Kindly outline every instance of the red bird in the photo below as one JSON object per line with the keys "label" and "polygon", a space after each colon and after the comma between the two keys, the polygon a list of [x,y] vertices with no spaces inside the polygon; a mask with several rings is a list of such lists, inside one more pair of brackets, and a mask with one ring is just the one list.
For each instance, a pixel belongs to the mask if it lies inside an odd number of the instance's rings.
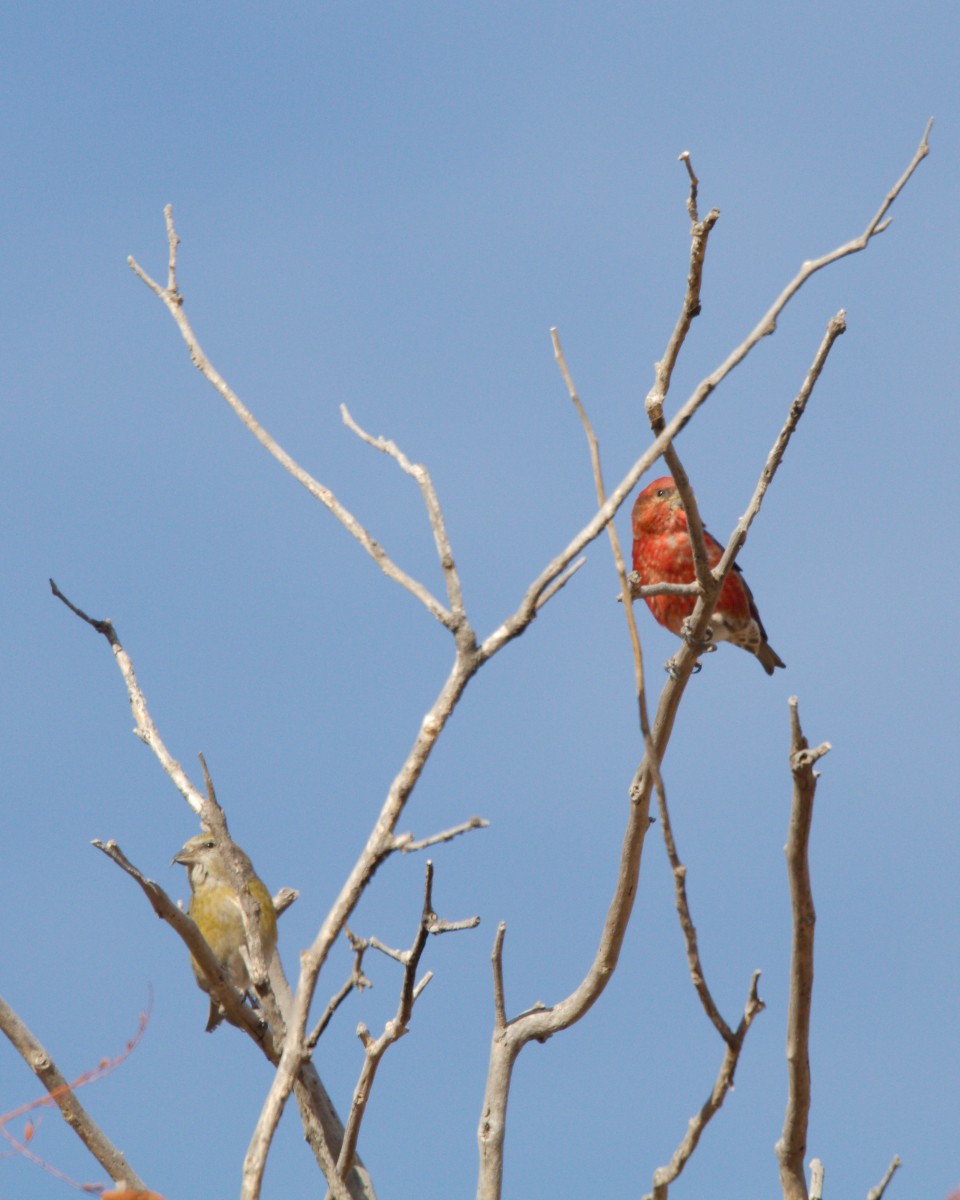
{"label": "red bird", "polygon": [[[672,477],[666,476],[655,480],[639,494],[632,510],[633,549],[632,562],[638,586],[666,583],[694,583],[695,579],[692,550],[685,510]],[[751,592],[736,563],[726,578],[717,600],[710,626],[714,640],[726,640],[754,654],[769,675],[785,665],[770,645]],[[692,614],[697,596],[658,595],[644,598],[656,621],[680,636],[684,620]],[[705,539],[709,566],[714,569],[722,555],[722,548],[706,530]]]}

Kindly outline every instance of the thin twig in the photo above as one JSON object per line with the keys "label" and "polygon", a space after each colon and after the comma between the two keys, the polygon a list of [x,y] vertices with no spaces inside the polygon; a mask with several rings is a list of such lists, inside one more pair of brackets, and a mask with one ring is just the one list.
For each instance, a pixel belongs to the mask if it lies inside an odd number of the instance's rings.
{"label": "thin twig", "polygon": [[[414,1004],[433,975],[429,972],[417,983],[416,976],[422,954],[430,933],[442,931],[437,926],[451,927],[446,923],[438,921],[432,902],[433,865],[428,859],[425,872],[424,896],[420,920],[414,941],[410,949],[402,953],[394,952],[378,943],[378,947],[401,961],[404,967],[403,981],[397,1010],[394,1018],[386,1023],[383,1033],[375,1040],[363,1024],[358,1029],[358,1035],[363,1043],[365,1052],[364,1061],[355,1090],[337,1166],[342,1177],[352,1165],[361,1126],[377,1071],[386,1050],[408,1032]],[[371,938],[369,942],[372,947],[375,940]]]}
{"label": "thin twig", "polygon": [[573,562],[562,572],[537,596],[533,607],[534,613],[539,612],[572,578],[585,564],[586,559],[582,557]]}
{"label": "thin twig", "polygon": [[731,1045],[735,1035],[720,1013],[705,978],[699,953],[697,933],[690,911],[685,884],[687,869],[680,860],[673,833],[665,791],[661,790],[659,794],[659,811],[665,845],[674,878],[675,894],[675,903],[685,943],[690,976],[704,1011],[726,1044]]}
{"label": "thin twig", "polygon": [[722,585],[736,555],[745,543],[747,532],[758,514],[767,490],[781,463],[787,447],[804,413],[811,394],[821,374],[834,343],[847,329],[844,309],[840,311],[828,321],[824,336],[797,395],[791,404],[787,417],[768,455],[747,510],[738,522],[713,573],[714,578]]}
{"label": "thin twig", "polygon": [[727,1044],[719,1072],[710,1095],[693,1118],[689,1121],[687,1131],[674,1153],[669,1164],[657,1169],[653,1176],[653,1190],[645,1200],[666,1200],[669,1184],[677,1178],[696,1148],[706,1126],[722,1105],[727,1094],[733,1086],[736,1069],[746,1034],[755,1017],[764,1009],[764,1003],[758,998],[757,989],[760,972],[755,972],[752,978],[743,1016],[736,1031]]}
{"label": "thin twig", "polygon": [[440,504],[427,468],[420,464],[412,464],[393,442],[382,437],[373,437],[367,433],[354,421],[345,404],[340,405],[343,422],[364,442],[393,458],[403,470],[415,480],[420,488],[430,523],[440,564],[444,574],[451,614],[455,621],[461,621],[466,618],[461,584]]}
{"label": "thin twig", "polygon": [[873,1188],[868,1192],[866,1200],[881,1200],[885,1192],[887,1187],[896,1171],[902,1165],[900,1157],[895,1154],[880,1184]]}
{"label": "thin twig", "polygon": [[456,826],[420,840],[415,840],[411,833],[397,835],[394,840],[394,848],[404,854],[416,852],[437,844],[448,842],[461,835],[476,829],[489,827],[489,821],[475,816]]}
{"label": "thin twig", "polygon": [[[616,571],[620,585],[620,596],[623,601],[634,664],[636,689],[642,715],[642,725],[646,725],[646,703],[645,698],[642,648],[632,608],[629,602],[631,590],[616,528],[612,522],[607,527]],[[592,425],[575,385],[564,355],[557,328],[551,328],[550,332],[556,362],[567,387],[568,393],[583,427],[588,445],[598,504],[602,507],[607,499],[600,456],[599,443]]]}
{"label": "thin twig", "polygon": [[388,957],[401,964],[406,963],[409,957],[409,951],[396,949],[387,945],[375,936],[371,936],[366,940],[369,947],[378,951]]}
{"label": "thin twig", "polygon": [[[627,573],[616,528],[612,522],[607,527],[616,571],[620,585],[620,599],[623,603],[633,660],[639,721],[646,760],[650,765],[658,795],[663,797],[665,793],[660,768],[660,758],[655,749],[651,733],[645,687],[644,661],[642,647],[630,598],[632,591],[631,577]],[[598,503],[603,506],[606,500],[606,492],[600,457],[599,443],[590,420],[574,383],[563,353],[558,332],[554,327],[551,331],[555,357],[573,403],[585,432],[589,449]]]}
{"label": "thin twig", "polygon": [[164,769],[193,811],[199,816],[203,808],[204,798],[190,781],[179,762],[169,753],[150,716],[144,695],[138,683],[131,659],[123,648],[111,621],[92,618],[70,601],[51,578],[49,582],[53,595],[63,602],[73,613],[99,633],[109,642],[116,662],[127,689],[130,703],[136,725],[134,732],[154,752]]}
{"label": "thin twig", "polygon": [[355,990],[359,993],[373,985],[364,974],[362,968],[363,957],[369,944],[365,939],[355,938],[348,930],[344,930],[354,952],[354,964],[350,975],[336,994],[332,997],[319,1021],[306,1041],[307,1050],[312,1051],[329,1024],[334,1015],[348,995]]}
{"label": "thin twig", "polygon": [[699,222],[697,204],[699,180],[694,172],[689,152],[684,150],[678,157],[678,161],[683,162],[690,178],[691,186],[687,202],[687,211],[693,224]]}

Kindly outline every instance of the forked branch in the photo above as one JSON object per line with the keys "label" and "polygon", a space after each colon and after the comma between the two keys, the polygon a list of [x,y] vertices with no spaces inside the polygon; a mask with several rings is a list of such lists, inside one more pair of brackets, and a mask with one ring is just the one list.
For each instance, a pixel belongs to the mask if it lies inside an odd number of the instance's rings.
{"label": "forked branch", "polygon": [[423,905],[418,929],[412,947],[398,956],[405,968],[396,1015],[386,1025],[380,1037],[375,1040],[362,1023],[357,1030],[364,1047],[364,1061],[355,1090],[337,1168],[342,1177],[352,1166],[360,1129],[378,1067],[389,1047],[407,1033],[415,1002],[432,977],[430,971],[417,983],[417,971],[429,935],[476,927],[479,922],[478,917],[455,923],[441,921],[433,909],[432,889],[433,881],[433,865],[429,860],[426,866]]}
{"label": "forked branch", "polygon": [[754,1019],[764,1008],[764,1003],[759,998],[757,991],[760,973],[755,971],[751,980],[748,996],[743,1015],[736,1031],[732,1031],[726,1046],[719,1073],[709,1096],[695,1116],[690,1119],[686,1132],[668,1164],[655,1170],[653,1178],[653,1191],[643,1200],[666,1200],[669,1184],[677,1178],[694,1152],[706,1126],[722,1105],[727,1094],[733,1087],[736,1068],[747,1032]]}
{"label": "forked branch", "polygon": [[[509,1020],[505,1011],[502,955],[503,926],[498,932],[493,958],[494,971],[495,1019],[485,1096],[478,1134],[480,1157],[477,1200],[499,1200],[502,1184],[506,1112],[513,1066],[523,1046],[532,1040],[543,1041],[581,1018],[598,998],[615,968],[635,894],[651,796],[683,692],[697,659],[696,639],[703,636],[712,614],[712,601],[733,563],[835,339],[844,329],[842,313],[831,324],[806,380],[765,465],[751,505],[732,536],[716,571],[697,574],[701,592],[692,620],[692,635],[673,659],[671,675],[662,692],[652,733],[644,739],[648,749],[630,787],[630,810],[614,897],[609,907],[595,958],[579,987],[558,1005],[535,1008]],[[653,443],[604,502],[599,466],[599,452],[585,419],[601,504],[595,518],[548,568],[548,572],[567,562],[587,544],[613,515],[646,468],[671,445],[674,437],[719,383],[775,325],[776,317],[806,280],[819,268],[862,248],[884,227],[876,217],[860,238],[803,267],[750,335],[702,382],[670,422],[662,424]],[[755,975],[744,1018],[727,1047],[717,1084],[672,1160],[681,1169],[706,1123],[719,1106],[730,1085],[742,1038],[762,1006],[757,996]],[[657,393],[652,408],[665,397],[674,361],[698,306],[702,252],[695,247],[684,310],[658,371]],[[928,126],[920,146],[906,172],[888,195],[879,216],[884,214],[927,152]],[[509,620],[480,646],[482,652],[514,635]],[[686,158],[691,180],[690,214],[696,218],[696,178]],[[524,604],[531,604],[544,578],[543,574],[529,589]],[[658,1197],[666,1196],[666,1175],[657,1180]],[[561,364],[572,397],[577,396],[567,371]],[[704,243],[709,226],[699,231]],[[562,364],[557,339],[554,350]]]}

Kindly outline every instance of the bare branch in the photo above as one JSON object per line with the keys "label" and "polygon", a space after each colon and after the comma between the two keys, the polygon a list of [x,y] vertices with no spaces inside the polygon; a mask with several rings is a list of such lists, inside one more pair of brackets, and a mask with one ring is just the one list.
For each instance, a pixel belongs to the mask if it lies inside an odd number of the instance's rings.
{"label": "bare branch", "polygon": [[645,788],[635,779],[613,897],[609,906],[594,959],[578,987],[564,1000],[552,1007],[537,1007],[501,1025],[503,1017],[501,952],[503,939],[499,936],[494,952],[495,988],[497,1020],[491,1044],[490,1062],[478,1135],[480,1166],[477,1200],[493,1200],[501,1194],[506,1111],[513,1065],[522,1047],[532,1040],[543,1041],[582,1018],[600,996],[615,971],[634,900],[644,839],[649,825],[649,787]]}
{"label": "bare branch", "polygon": [[408,1032],[414,1004],[433,975],[429,971],[419,983],[415,982],[419,963],[428,937],[431,933],[444,931],[438,926],[452,927],[438,920],[432,901],[433,866],[429,860],[426,865],[423,904],[417,933],[411,948],[399,955],[378,944],[378,948],[400,959],[404,966],[404,975],[396,1016],[386,1023],[382,1036],[374,1040],[362,1024],[357,1032],[364,1046],[365,1058],[356,1087],[337,1166],[338,1172],[343,1176],[351,1167],[361,1126],[378,1068],[388,1048]]}
{"label": "bare branch", "polygon": [[[288,1032],[280,1062],[263,1106],[247,1158],[247,1169],[250,1180],[262,1176],[261,1155],[265,1156],[290,1092],[308,1055],[306,1025],[319,974],[334,942],[350,916],[378,866],[393,850],[396,825],[436,742],[467,684],[484,660],[478,653],[465,650],[458,643],[458,653],[453,667],[435,702],[422,721],[413,746],[390,787],[379,816],[366,844],[321,926],[312,944],[301,956],[301,973],[287,1019]],[[257,1193],[251,1190],[243,1192],[243,1200],[251,1200]]]}
{"label": "bare branch", "polygon": [[415,596],[437,620],[456,633],[457,620],[425,587],[401,569],[347,508],[341,504],[332,491],[320,483],[293,459],[260,424],[206,357],[183,310],[183,299],[176,280],[176,252],[180,240],[173,227],[172,206],[167,205],[164,210],[170,250],[167,288],[162,287],[147,274],[131,256],[127,260],[132,270],[164,304],[175,321],[195,366],[228,404],[246,427],[283,468],[317,500],[323,504],[374,560],[383,573]]}
{"label": "bare branch", "polygon": [[810,1169],[810,1179],[809,1200],[822,1200],[823,1194],[824,1170],[824,1165],[820,1159],[815,1158],[810,1161],[809,1167]]}
{"label": "bare branch", "polygon": [[428,924],[428,933],[437,936],[452,932],[457,932],[476,928],[482,923],[479,914],[459,921],[448,921],[436,918]]}
{"label": "bare branch", "polygon": [[697,932],[690,912],[685,883],[687,868],[681,863],[674,839],[665,790],[661,787],[658,794],[660,819],[666,848],[674,879],[676,907],[685,943],[689,970],[693,984],[705,1013],[727,1045],[731,1046],[735,1035],[720,1013],[705,979],[699,954]]}
{"label": "bare branch", "polygon": [[[127,687],[138,735],[154,752],[163,767],[195,813],[220,828],[221,845],[233,845],[218,807],[194,787],[179,764],[169,753],[152,721],[130,659],[122,647],[111,622],[92,619],[65,597],[51,579],[52,593],[79,617],[107,639]],[[290,1086],[295,1088],[306,1137],[328,1179],[335,1175],[335,1158],[343,1134],[343,1126],[312,1064],[304,1051]],[[219,967],[209,948],[192,921],[176,908],[158,885],[142,876],[112,843],[95,843],[140,884],[157,912],[177,930],[209,978]],[[274,1053],[271,1040],[264,1035],[262,1024],[242,1002],[235,1011],[232,985],[224,978],[213,987],[218,999],[255,1038],[267,1057]],[[360,1160],[346,1187],[337,1181],[334,1200],[368,1200],[374,1193]],[[272,965],[276,968],[271,977],[271,989],[282,988],[290,1004],[289,988],[275,956]]]}
{"label": "bare branch", "polygon": [[360,992],[372,986],[372,982],[364,974],[362,968],[363,957],[369,944],[366,940],[354,937],[349,930],[345,930],[355,955],[353,968],[349,977],[329,1002],[320,1020],[307,1040],[306,1044],[309,1051],[313,1050],[337,1010],[352,990]]}
{"label": "bare branch", "polygon": [[733,1088],[735,1072],[746,1034],[755,1017],[763,1010],[764,1005],[757,995],[759,972],[754,972],[743,1016],[736,1032],[732,1034],[727,1044],[722,1064],[710,1095],[699,1111],[689,1122],[686,1134],[678,1146],[669,1164],[656,1170],[653,1177],[653,1192],[644,1200],[666,1200],[669,1184],[677,1178],[696,1148],[706,1126],[722,1105],[727,1093]]}
{"label": "bare branch", "polygon": [[[660,772],[660,759],[654,747],[650,727],[645,688],[643,653],[630,596],[634,588],[634,573],[628,577],[616,529],[611,521],[607,528],[616,570],[620,585],[620,599],[623,603],[633,659],[639,720],[646,758],[659,793],[663,795],[663,784]],[[590,454],[598,503],[603,506],[606,500],[606,492],[599,451],[599,443],[568,368],[557,331],[554,327],[551,331],[555,357],[573,403],[585,432]]]}
{"label": "bare branch", "polygon": [[[677,908],[685,939],[691,976],[706,1013],[729,1046],[734,1035],[719,1012],[705,981],[700,961],[695,927],[690,915],[685,886],[686,868],[680,863],[672,832],[664,785],[659,772],[659,765],[650,734],[643,683],[642,653],[632,606],[628,602],[626,609],[634,658],[641,726],[644,737],[646,755],[654,771],[665,841],[674,875]],[[555,354],[572,400],[586,432],[599,502],[603,503],[605,497],[598,443],[583,405],[575,388],[562,351],[556,330],[551,330]],[[608,527],[616,566],[621,583],[622,598],[635,590],[630,577],[626,576],[623,558],[615,528],[612,524]],[[700,590],[698,584],[680,586],[695,592]],[[686,307],[692,307],[694,301],[689,298]],[[670,447],[674,462],[680,462]]]}
{"label": "bare branch", "polygon": [[[631,588],[631,595],[633,599],[643,599],[654,596],[665,595],[686,596],[699,594],[700,590],[699,584],[695,583],[678,584],[674,583],[660,583],[648,585],[641,585],[637,584]],[[635,579],[637,574],[631,573]]]}
{"label": "bare branch", "polygon": [[499,923],[491,956],[494,980],[495,1034],[502,1034],[506,1027],[507,1022],[505,1004],[502,957],[506,926],[504,922]]}
{"label": "bare branch", "polygon": [[738,522],[726,545],[723,554],[711,574],[712,582],[707,592],[702,591],[689,621],[690,635],[668,665],[671,671],[685,670],[691,665],[702,650],[702,641],[713,614],[713,599],[719,592],[737,556],[745,543],[748,531],[758,513],[767,490],[782,461],[786,448],[806,408],[807,403],[835,341],[846,329],[845,317],[842,310],[828,322],[826,332],[811,364],[799,393],[791,404],[787,417],[768,455],[747,510]]}
{"label": "bare branch", "polygon": [[146,1191],[146,1186],[118,1148],[114,1146],[90,1116],[75,1094],[76,1080],[72,1084],[66,1080],[47,1051],[12,1008],[0,996],[0,1028],[49,1093],[49,1097],[58,1107],[64,1119],[115,1183],[122,1181],[131,1188]]}
{"label": "bare branch", "polygon": [[575,561],[549,584],[539,595],[534,603],[534,615],[540,611],[570,580],[581,568],[586,563],[586,559],[582,557]]}
{"label": "bare branch", "polygon": [[[663,411],[675,366],[693,319],[700,314],[703,269],[709,236],[720,215],[714,207],[702,222],[695,219],[698,181],[692,170],[688,151],[680,155],[691,178],[691,193],[687,208],[693,218],[687,285],[683,305],[663,357],[655,366],[655,383],[646,397],[645,408],[654,434],[661,434],[665,426]],[[664,460],[673,478],[686,513],[693,558],[694,573],[702,594],[708,598],[713,594],[703,525],[688,477],[672,442],[664,449]]]}
{"label": "bare branch", "polygon": [[867,1200],[881,1200],[895,1172],[902,1165],[900,1157],[895,1155],[890,1164],[880,1184],[870,1190],[867,1195]]}
{"label": "bare branch", "polygon": [[489,827],[489,821],[475,816],[458,825],[421,840],[414,840],[413,835],[409,833],[396,835],[393,848],[405,854],[416,852],[437,844],[448,842],[465,833],[476,829]]}
{"label": "bare branch", "polygon": [[408,960],[409,952],[405,950],[399,950],[388,946],[375,936],[366,939],[369,948],[374,949],[402,965]]}
{"label": "bare branch", "polygon": [[425,466],[411,463],[393,442],[382,437],[374,438],[359,427],[350,414],[345,404],[341,404],[341,413],[345,424],[365,442],[393,458],[403,470],[416,481],[421,491],[433,533],[438,556],[444,575],[452,617],[456,621],[465,621],[465,611],[461,584],[439,501],[429,474]]}
{"label": "bare branch", "polygon": [[199,816],[203,807],[204,799],[187,777],[182,767],[168,751],[151,719],[143,693],[137,681],[132,662],[122,646],[111,621],[92,618],[72,603],[60,590],[54,581],[49,579],[51,590],[72,612],[106,638],[112,649],[114,657],[128,691],[130,703],[136,725],[135,733],[154,752],[164,769],[193,811]]}
{"label": "bare branch", "polygon": [[693,225],[699,221],[697,205],[699,180],[694,172],[689,152],[684,150],[678,157],[678,161],[683,162],[688,173],[691,184],[690,193],[687,202],[687,210]]}
{"label": "bare branch", "polygon": [[862,234],[818,258],[804,262],[796,275],[786,286],[757,324],[740,345],[733,350],[719,367],[701,382],[687,403],[695,409],[746,356],[760,340],[775,331],[778,318],[788,303],[813,274],[836,261],[865,249],[874,236],[884,230],[888,223],[882,223],[885,215],[919,165],[929,152],[928,137],[933,125],[932,117],[926,127],[918,148],[904,173],[887,195],[877,214],[868,224]]}
{"label": "bare branch", "polygon": [[783,1130],[776,1147],[784,1200],[807,1200],[808,1194],[804,1171],[804,1161],[810,1100],[809,1037],[814,967],[814,931],[816,918],[809,872],[808,849],[817,776],[813,764],[831,748],[826,742],[812,752],[800,726],[797,697],[789,700],[791,731],[790,763],[794,784],[789,834],[786,849],[793,923],[787,1034],[788,1098]]}
{"label": "bare branch", "polygon": [[770,451],[747,510],[738,523],[729,540],[724,553],[713,573],[721,585],[736,555],[745,542],[747,533],[761,506],[768,487],[781,463],[788,444],[805,410],[812,391],[818,380],[835,341],[845,332],[847,327],[844,310],[840,310],[827,324],[827,328],[798,394],[791,404],[787,418]]}
{"label": "bare branch", "polygon": [[[616,528],[611,522],[607,527],[615,567],[620,585],[620,599],[625,602],[625,611],[634,664],[637,693],[641,711],[641,723],[646,730],[646,704],[644,690],[642,649],[630,600],[631,589]],[[607,499],[600,456],[599,443],[573,380],[565,358],[557,329],[553,327],[550,331],[556,361],[568,390],[568,393],[583,427],[588,445],[598,504],[602,507]]]}
{"label": "bare branch", "polygon": [[[662,692],[652,733],[645,743],[650,746],[630,787],[631,813],[624,839],[616,892],[608,911],[597,953],[581,984],[561,1004],[527,1012],[494,1031],[485,1095],[478,1134],[480,1157],[477,1200],[497,1200],[501,1194],[506,1107],[513,1065],[523,1045],[534,1039],[542,1041],[581,1018],[597,999],[615,969],[626,926],[632,909],[645,834],[649,819],[649,801],[681,699],[699,652],[696,642],[706,628],[713,612],[702,593],[692,617],[691,637],[672,660],[670,677]],[[478,653],[485,658],[524,630],[537,596],[607,524],[642,474],[668,446],[718,384],[772,328],[766,328],[815,269],[863,247],[850,242],[816,264],[805,264],[755,329],[695,391],[661,431],[588,523],[530,586],[518,610],[483,642]],[[687,326],[697,312],[687,304],[658,370],[659,389],[664,395]],[[887,208],[926,152],[926,134],[921,149],[888,198]],[[725,574],[719,569],[700,583],[706,596],[718,592]],[[692,253],[688,298],[698,294],[696,247]],[[722,564],[728,570],[739,548],[731,541]],[[710,214],[700,236],[706,237],[716,218]],[[877,230],[868,226],[865,245]],[[655,417],[656,396],[650,406]]]}
{"label": "bare branch", "polygon": [[299,890],[286,886],[278,890],[278,891],[273,897],[274,908],[278,918],[300,898],[300,894]]}

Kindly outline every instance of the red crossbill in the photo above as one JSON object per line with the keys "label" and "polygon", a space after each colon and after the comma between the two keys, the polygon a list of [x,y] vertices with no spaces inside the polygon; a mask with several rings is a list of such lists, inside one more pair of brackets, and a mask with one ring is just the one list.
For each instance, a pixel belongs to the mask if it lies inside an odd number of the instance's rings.
{"label": "red crossbill", "polygon": [[[654,481],[639,494],[632,511],[633,549],[632,556],[633,568],[639,586],[667,583],[694,583],[695,579],[692,550],[685,511],[673,479],[666,475]],[[729,641],[755,655],[769,675],[785,665],[770,645],[751,592],[736,564],[727,576],[716,602],[710,625],[713,639]],[[696,596],[658,595],[644,598],[656,621],[680,636],[684,620],[692,614],[696,601]],[[722,555],[722,547],[705,531],[708,565],[715,568]]]}
{"label": "red crossbill", "polygon": [[[247,950],[239,897],[232,885],[225,861],[212,836],[205,832],[188,840],[172,861],[186,865],[191,892],[188,911],[235,986],[242,992],[248,992],[251,982],[246,958]],[[277,916],[269,891],[254,872],[249,885],[249,893],[259,906],[259,929],[264,958],[268,963],[277,945]],[[214,1030],[223,1019],[225,1013],[211,994],[207,1032]],[[210,993],[209,981],[192,957],[191,964],[198,984],[203,991]],[[240,851],[245,863],[252,870],[249,858]]]}

